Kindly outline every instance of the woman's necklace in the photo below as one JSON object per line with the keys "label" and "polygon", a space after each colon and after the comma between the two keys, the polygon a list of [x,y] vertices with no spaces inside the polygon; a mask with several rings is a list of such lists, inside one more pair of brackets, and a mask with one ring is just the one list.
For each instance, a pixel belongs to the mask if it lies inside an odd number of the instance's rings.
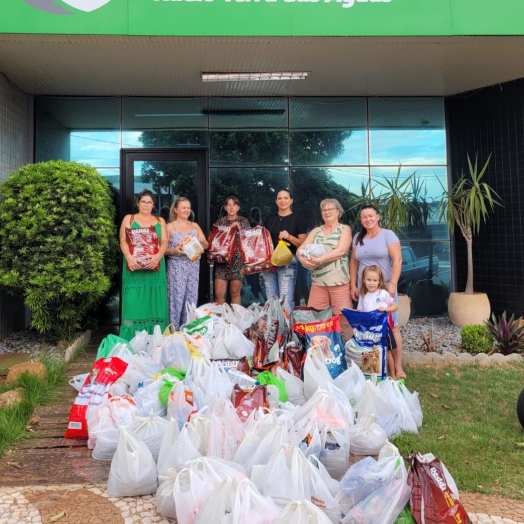
{"label": "woman's necklace", "polygon": [[280,221],[286,217],[292,214],[292,213],[290,210],[289,212],[283,215],[279,213],[277,213],[278,216]]}

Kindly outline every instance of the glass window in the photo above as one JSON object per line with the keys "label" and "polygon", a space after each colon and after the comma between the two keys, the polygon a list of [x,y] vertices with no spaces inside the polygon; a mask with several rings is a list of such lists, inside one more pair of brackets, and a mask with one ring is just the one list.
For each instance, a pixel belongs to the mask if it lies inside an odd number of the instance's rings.
{"label": "glass window", "polygon": [[207,123],[206,110],[207,102],[205,98],[180,99],[143,99],[125,98],[122,102],[123,148],[151,147],[162,148],[178,148],[196,146],[207,146]]}
{"label": "glass window", "polygon": [[369,102],[370,152],[370,164],[375,165],[423,165],[446,164],[446,146],[445,133],[444,102],[443,98],[414,98],[410,99],[396,98],[371,98]]}
{"label": "glass window", "polygon": [[[447,168],[443,166],[401,166],[398,182],[396,180],[399,169],[398,167],[371,167],[371,179],[372,193],[376,197],[393,191],[397,194],[404,191],[411,204],[410,211],[410,225],[401,225],[402,231],[400,235],[401,239],[423,240],[449,239],[449,231],[443,222],[439,220],[436,214],[437,207],[444,189],[447,185]],[[394,191],[400,185],[402,185],[401,190]]]}
{"label": "glass window", "polygon": [[281,189],[289,186],[288,168],[211,168],[210,173],[211,224],[224,214],[223,206],[228,196],[237,196],[240,201],[240,215],[248,217],[257,215],[260,224],[268,214],[276,212],[276,193]]}
{"label": "glass window", "polygon": [[36,161],[43,161],[56,159],[77,161],[97,167],[119,167],[120,135],[120,100],[116,98],[70,98],[38,97],[36,101]]}
{"label": "glass window", "polygon": [[290,99],[290,125],[291,137],[290,141],[291,165],[366,165],[368,161],[368,144],[366,100],[357,98],[316,98],[312,99]]}
{"label": "glass window", "polygon": [[235,98],[233,99],[210,99],[209,106],[210,146],[210,163],[212,167],[227,166],[237,167],[244,165],[288,165],[287,99],[275,99]]}
{"label": "glass window", "polygon": [[369,179],[369,169],[365,167],[332,167],[328,168],[313,167],[293,168],[291,172],[291,187],[294,199],[293,210],[303,215],[312,228],[321,224],[320,202],[326,198],[336,198],[340,203],[346,212],[340,220],[345,223],[353,223],[357,211],[354,207],[357,196],[361,194],[362,186],[367,186]]}

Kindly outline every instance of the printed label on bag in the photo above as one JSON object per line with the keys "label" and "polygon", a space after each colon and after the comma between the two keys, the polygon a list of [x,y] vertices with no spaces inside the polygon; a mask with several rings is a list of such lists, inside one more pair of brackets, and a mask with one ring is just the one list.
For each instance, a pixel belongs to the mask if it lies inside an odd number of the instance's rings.
{"label": "printed label on bag", "polygon": [[82,428],[82,423],[80,422],[69,422],[68,427],[68,429],[72,429],[81,430]]}

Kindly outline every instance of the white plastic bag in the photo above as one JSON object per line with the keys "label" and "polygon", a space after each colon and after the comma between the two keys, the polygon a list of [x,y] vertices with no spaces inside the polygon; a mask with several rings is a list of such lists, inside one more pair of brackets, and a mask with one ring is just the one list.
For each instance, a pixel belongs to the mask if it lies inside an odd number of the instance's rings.
{"label": "white plastic bag", "polygon": [[333,383],[333,380],[323,359],[319,359],[314,353],[309,353],[306,357],[304,365],[304,392],[306,399],[310,399],[320,386],[327,389],[327,385]]}
{"label": "white plastic bag", "polygon": [[164,338],[160,326],[156,325],[154,329],[151,341],[148,347],[148,352],[154,362],[158,363],[162,365],[162,349]]}
{"label": "white plastic bag", "polygon": [[185,337],[179,333],[174,333],[174,334],[164,337],[164,342],[162,348],[162,360],[164,367],[171,367],[181,371],[186,371],[190,360],[190,354],[186,344]]}
{"label": "white plastic bag", "polygon": [[409,407],[404,396],[402,394],[400,390],[400,384],[389,377],[379,383],[378,386],[384,397],[396,406],[398,413],[397,422],[401,431],[418,434],[417,425],[412,415]]}
{"label": "white plastic bag", "polygon": [[[206,392],[206,398],[211,397],[227,399],[230,399],[233,389],[233,384],[227,376],[226,372],[223,372],[213,361],[209,370],[208,386]],[[211,403],[207,402],[211,408]]]}
{"label": "white plastic bag", "polygon": [[168,420],[172,418],[177,420],[180,430],[188,420],[191,413],[196,412],[197,410],[194,399],[194,394],[193,390],[182,382],[179,381],[175,383],[168,396],[167,416]]}
{"label": "white plastic bag", "polygon": [[134,353],[129,349],[127,344],[121,343],[117,343],[111,350],[108,354],[107,358],[111,357],[115,357],[119,358],[124,361],[129,365],[133,365],[133,359]]}
{"label": "white plastic bag", "polygon": [[416,424],[417,428],[422,427],[423,415],[420,403],[418,396],[419,396],[418,392],[410,392],[404,383],[399,383],[398,385],[401,393],[405,400],[410,410],[412,416]]}
{"label": "white plastic bag", "polygon": [[235,498],[232,515],[232,524],[276,524],[278,518],[280,513],[279,509],[271,499],[260,494],[254,485],[248,478],[239,483]]}
{"label": "white plastic bag", "polygon": [[327,516],[316,506],[309,501],[304,500],[302,501],[292,501],[284,508],[279,518],[277,519],[276,524],[330,524],[331,522]]}
{"label": "white plastic bag", "polygon": [[163,367],[161,361],[154,361],[149,354],[145,353],[139,353],[134,356],[134,367],[137,372],[147,378],[152,379],[156,374],[160,373]]}
{"label": "white plastic bag", "polygon": [[110,497],[129,497],[146,495],[155,493],[157,489],[157,469],[151,453],[145,444],[140,441],[123,427],[120,430],[119,440],[115,454],[112,461],[107,484],[107,492]]}
{"label": "white plastic bag", "polygon": [[167,475],[169,467],[165,467],[165,465],[170,452],[178,440],[180,433],[177,420],[175,419],[170,419],[167,424],[162,440],[158,455],[157,463],[158,475]]}
{"label": "white plastic bag", "polygon": [[381,485],[378,489],[374,489],[367,498],[355,505],[345,516],[341,521],[342,524],[350,524],[357,522],[364,524],[393,524],[398,516],[409,500],[411,493],[411,489],[407,483],[407,472],[402,457],[391,457],[383,460],[395,463],[395,468],[394,475]]}
{"label": "white plastic bag", "polygon": [[353,361],[349,360],[348,363],[348,368],[334,380],[335,387],[336,386],[345,393],[351,405],[353,408],[361,395],[364,386],[367,380],[361,370]]}
{"label": "white plastic bag", "polygon": [[277,377],[284,382],[287,394],[288,394],[288,401],[295,405],[301,406],[306,403],[306,398],[304,392],[304,385],[303,381],[299,378],[286,371],[282,368],[278,367],[277,370]]}
{"label": "white plastic bag", "polygon": [[167,518],[176,519],[176,509],[174,497],[174,485],[176,480],[177,474],[176,470],[170,467],[166,475],[159,475],[159,485],[155,497],[157,509],[158,513]]}
{"label": "white plastic bag", "polygon": [[167,430],[168,422],[166,419],[151,414],[147,417],[142,417],[136,416],[130,425],[129,430],[138,438],[145,443],[151,452],[154,460],[157,461],[164,434]]}
{"label": "white plastic bag", "polygon": [[136,334],[131,340],[129,344],[133,348],[136,353],[147,352],[148,346],[149,344],[150,336],[146,330],[134,333]]}
{"label": "white plastic bag", "polygon": [[167,450],[166,454],[161,454],[164,458],[162,462],[160,460],[160,452],[159,455],[158,468],[159,474],[166,475],[169,468],[173,468],[178,471],[180,471],[186,467],[189,462],[201,457],[201,453],[199,452],[200,442],[200,438],[197,434],[188,432],[187,423],[182,429],[178,438],[171,448]]}
{"label": "white plastic bag", "polygon": [[207,455],[213,457],[217,457],[228,460],[232,460],[238,448],[244,437],[244,429],[241,421],[233,405],[229,399],[218,399],[215,403],[211,417]]}
{"label": "white plastic bag", "polygon": [[258,317],[258,313],[256,313],[253,309],[245,308],[239,304],[231,304],[236,317],[238,319],[236,324],[241,331],[244,332],[251,327]]}
{"label": "white plastic bag", "polygon": [[384,429],[374,422],[374,415],[369,413],[360,418],[359,422],[349,429],[349,437],[351,445],[350,450],[352,454],[362,456],[377,455],[387,440],[387,435]]}
{"label": "white plastic bag", "polygon": [[142,416],[146,416],[152,413],[162,417],[166,415],[166,407],[161,402],[159,398],[159,393],[164,383],[160,376],[156,380],[147,382],[142,388],[137,389],[134,395],[134,398]]}
{"label": "white plastic bag", "polygon": [[200,524],[222,523],[224,518],[232,513],[235,498],[238,487],[238,480],[232,477],[226,477],[221,483],[204,503],[197,516],[195,523]]}
{"label": "white plastic bag", "polygon": [[383,428],[389,437],[396,435],[400,433],[400,428],[397,421],[398,415],[398,410],[396,406],[386,399],[378,388],[370,381],[366,381],[362,394],[355,406],[355,410],[357,421],[361,420],[365,415],[372,414],[375,416],[375,422]]}
{"label": "white plastic bag", "polygon": [[69,383],[76,391],[80,391],[89,373],[84,373],[86,374],[77,375],[72,378],[69,382]]}
{"label": "white plastic bag", "polygon": [[139,411],[134,398],[127,396],[123,396],[121,397],[113,397],[108,400],[108,402],[111,412],[111,414],[117,428],[130,425],[136,413]]}

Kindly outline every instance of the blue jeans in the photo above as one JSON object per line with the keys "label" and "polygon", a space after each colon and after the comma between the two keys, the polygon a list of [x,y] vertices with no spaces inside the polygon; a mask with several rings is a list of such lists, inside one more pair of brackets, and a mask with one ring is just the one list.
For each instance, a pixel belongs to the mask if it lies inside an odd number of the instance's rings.
{"label": "blue jeans", "polygon": [[263,274],[267,298],[275,296],[284,300],[283,308],[290,312],[294,309],[294,297],[296,278],[298,266],[298,262],[296,256],[293,256],[293,261],[287,266],[277,267],[275,272],[264,272]]}

